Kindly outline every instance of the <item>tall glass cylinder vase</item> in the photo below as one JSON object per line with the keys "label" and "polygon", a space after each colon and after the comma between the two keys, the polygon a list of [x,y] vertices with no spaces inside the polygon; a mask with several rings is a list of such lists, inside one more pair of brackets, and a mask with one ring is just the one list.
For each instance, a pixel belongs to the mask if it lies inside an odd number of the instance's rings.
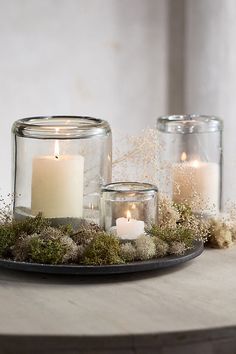
{"label": "tall glass cylinder vase", "polygon": [[41,212],[45,217],[60,223],[84,219],[99,223],[100,190],[102,185],[107,184],[111,179],[112,148],[111,141],[111,131],[109,125],[106,121],[88,117],[54,116],[52,117],[37,117],[22,119],[15,122],[12,127],[13,141],[13,182],[14,204],[14,214],[16,218],[28,216],[34,216]]}
{"label": "tall glass cylinder vase", "polygon": [[222,137],[223,125],[220,119],[212,116],[192,115],[184,115],[178,116],[166,116],[158,118],[157,122],[158,136],[160,149],[158,153],[159,155],[159,175],[160,183],[159,188],[162,193],[168,195],[175,203],[183,203],[189,205],[196,214],[212,215],[218,213],[221,207],[222,193]]}

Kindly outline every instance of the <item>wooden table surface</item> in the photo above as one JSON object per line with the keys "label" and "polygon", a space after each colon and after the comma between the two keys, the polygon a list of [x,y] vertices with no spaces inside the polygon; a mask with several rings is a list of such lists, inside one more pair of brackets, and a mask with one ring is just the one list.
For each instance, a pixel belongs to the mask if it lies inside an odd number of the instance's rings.
{"label": "wooden table surface", "polygon": [[4,270],[0,270],[0,354],[55,354],[96,353],[149,354],[158,353],[165,354],[176,353],[207,354],[236,353],[236,246],[228,250],[207,250],[199,257],[183,266],[167,270],[143,273],[133,275],[84,277],[78,276],[52,276]]}

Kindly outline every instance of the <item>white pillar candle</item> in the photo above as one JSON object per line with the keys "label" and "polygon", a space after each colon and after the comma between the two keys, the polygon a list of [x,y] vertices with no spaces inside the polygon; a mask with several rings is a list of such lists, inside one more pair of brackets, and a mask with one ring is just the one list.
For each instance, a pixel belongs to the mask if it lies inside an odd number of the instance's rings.
{"label": "white pillar candle", "polygon": [[220,173],[220,169],[218,163],[203,162],[196,160],[184,161],[173,165],[172,171],[173,191],[173,201],[177,203],[184,203],[190,205],[193,211],[196,212],[210,214],[216,214],[219,210],[219,193]]}
{"label": "white pillar candle", "polygon": [[55,152],[54,156],[38,156],[33,159],[32,174],[32,185],[31,204],[32,214],[35,215],[42,211],[43,216],[49,218],[56,218],[73,217],[78,218],[83,216],[83,186],[84,164],[84,158],[79,155],[60,155]]}
{"label": "white pillar candle", "polygon": [[117,219],[116,222],[116,226],[117,236],[123,239],[135,239],[139,236],[144,233],[144,222],[140,220],[136,220],[131,218],[131,215],[129,211],[127,213],[127,218],[123,217]]}

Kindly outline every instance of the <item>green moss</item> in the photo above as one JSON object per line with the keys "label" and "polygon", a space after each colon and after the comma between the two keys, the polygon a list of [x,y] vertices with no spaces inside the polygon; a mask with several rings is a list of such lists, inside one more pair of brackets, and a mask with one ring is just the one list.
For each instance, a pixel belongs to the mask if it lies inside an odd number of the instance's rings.
{"label": "green moss", "polygon": [[191,229],[183,227],[178,227],[176,230],[174,237],[173,236],[172,241],[176,241],[179,242],[184,243],[187,248],[193,246],[194,238],[195,240],[195,235],[193,231]]}
{"label": "green moss", "polygon": [[103,232],[103,230],[96,224],[94,223],[82,222],[77,231],[72,234],[71,237],[77,245],[87,246],[96,236],[97,238],[98,233]]}
{"label": "green moss", "polygon": [[50,226],[50,221],[44,218],[40,214],[33,218],[27,218],[23,220],[6,220],[0,224],[0,257],[11,258],[17,260],[49,264],[60,264],[72,262],[95,265],[103,265],[119,264],[125,262],[131,262],[137,259],[144,260],[156,257],[162,257],[169,253],[177,253],[181,254],[186,249],[192,246],[197,234],[202,227],[202,221],[197,220],[188,207],[181,205],[175,207],[181,217],[174,227],[153,225],[145,231],[149,235],[143,235],[137,239],[134,243],[122,244],[120,240],[113,235],[105,232],[98,225],[84,221],[77,230],[73,229],[72,225],[59,226],[55,227]]}
{"label": "green moss", "polygon": [[0,225],[0,257],[9,257],[11,254],[11,248],[14,244],[16,240],[16,234],[13,229],[12,224],[2,224],[4,225]]}
{"label": "green moss", "polygon": [[0,257],[6,257],[11,256],[13,246],[17,241],[23,234],[30,235],[34,233],[39,233],[48,226],[49,222],[45,219],[40,214],[33,218],[27,218],[23,220],[12,220],[11,222],[5,223],[0,224]]}
{"label": "green moss", "polygon": [[61,243],[60,239],[50,239],[46,240],[41,238],[37,235],[36,237],[32,237],[29,244],[29,253],[30,257],[33,262],[49,264],[58,264],[62,263],[64,255],[65,255],[66,251],[66,247]]}
{"label": "green moss", "polygon": [[12,253],[16,261],[25,261],[29,260],[29,252],[30,248],[29,246],[32,235],[22,234],[16,241],[12,247]]}
{"label": "green moss", "polygon": [[70,224],[66,224],[68,225],[61,225],[59,228],[59,229],[62,233],[66,235],[71,236],[75,233],[73,226]]}
{"label": "green moss", "polygon": [[98,265],[105,265],[118,264],[123,262],[119,255],[120,247],[119,240],[115,236],[108,234],[104,232],[98,232],[96,237],[89,243],[85,250],[82,258],[81,263],[85,264]]}
{"label": "green moss", "polygon": [[33,217],[28,217],[22,220],[13,220],[12,225],[13,230],[16,235],[21,235],[19,234],[25,233],[29,235],[42,232],[45,228],[49,226],[50,224],[49,220],[43,217],[42,214],[38,214],[36,217],[32,218]]}
{"label": "green moss", "polygon": [[60,229],[51,227],[47,227],[39,234],[33,234],[27,246],[29,250],[28,252],[31,260],[35,262],[53,264],[66,263],[77,260],[77,254],[78,248],[74,241],[68,236],[62,233]]}
{"label": "green moss", "polygon": [[179,225],[178,227],[173,229],[169,228],[162,228],[157,225],[152,225],[150,228],[146,229],[147,234],[153,237],[156,237],[164,241],[170,245],[170,243],[175,242],[173,241],[184,242],[186,246],[187,247],[192,247],[194,239],[195,239],[195,233],[189,228],[183,227]]}

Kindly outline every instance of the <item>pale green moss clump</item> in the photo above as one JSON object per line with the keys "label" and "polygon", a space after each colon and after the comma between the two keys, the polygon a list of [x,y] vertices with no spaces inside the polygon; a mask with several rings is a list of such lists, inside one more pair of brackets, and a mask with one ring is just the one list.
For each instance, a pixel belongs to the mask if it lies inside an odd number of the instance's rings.
{"label": "pale green moss clump", "polygon": [[23,220],[13,220],[1,223],[0,226],[0,257],[10,257],[12,252],[13,247],[19,238],[20,239],[24,235],[30,235],[34,233],[38,233],[45,229],[50,224],[47,220],[43,218],[41,213],[34,218],[27,218]]}
{"label": "pale green moss clump", "polygon": [[155,244],[151,237],[150,237],[146,235],[142,235],[138,237],[135,242],[136,250],[136,258],[139,260],[147,260],[152,258],[155,256],[156,250]]}
{"label": "pale green moss clump", "polygon": [[13,253],[16,260],[24,261],[26,260],[39,263],[51,264],[55,264],[66,263],[77,259],[77,247],[74,241],[69,237],[62,233],[60,229],[58,229],[51,227],[47,227],[40,233],[35,233],[31,235],[23,234],[17,241],[13,249]]}
{"label": "pale green moss clump", "polygon": [[178,255],[182,255],[184,254],[186,250],[186,246],[184,242],[181,242],[175,241],[171,243],[169,247],[169,252],[170,254],[174,254],[180,256]]}
{"label": "pale green moss clump", "polygon": [[126,262],[131,262],[135,260],[136,258],[136,251],[135,246],[130,242],[126,242],[128,243],[121,244],[120,247],[120,253],[119,253],[121,258]]}
{"label": "pale green moss clump", "polygon": [[48,227],[39,234],[34,234],[29,242],[29,251],[30,259],[35,262],[42,263],[56,264],[65,263],[69,261],[75,260],[77,257],[77,247],[74,241],[70,237],[66,236],[58,229],[52,227]]}
{"label": "pale green moss clump", "polygon": [[156,257],[163,257],[167,255],[169,250],[169,246],[168,243],[160,238],[156,237],[153,237],[152,239],[155,245],[156,251],[155,249],[155,253]]}

